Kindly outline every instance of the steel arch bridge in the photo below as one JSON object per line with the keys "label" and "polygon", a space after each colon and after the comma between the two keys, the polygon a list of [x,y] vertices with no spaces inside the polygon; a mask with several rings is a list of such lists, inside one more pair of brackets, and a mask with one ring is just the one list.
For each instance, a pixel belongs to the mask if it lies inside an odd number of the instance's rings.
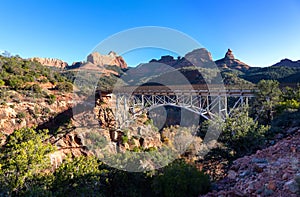
{"label": "steel arch bridge", "polygon": [[[223,88],[215,87],[210,89],[201,87],[190,89],[192,88],[187,89],[183,86],[176,86],[172,87],[172,90],[168,88],[163,88],[160,86],[144,86],[136,87],[130,86],[132,87],[123,87],[113,92],[113,96],[115,101],[115,117],[119,128],[127,122],[133,120],[135,116],[141,114],[142,112],[149,111],[158,107],[165,106],[171,106],[183,108],[196,114],[206,119],[211,119],[220,118],[224,120],[232,114],[232,111],[241,106],[248,105],[248,100],[255,96],[255,89],[249,88],[244,89],[240,88],[237,89],[232,87]],[[229,106],[228,101],[231,98],[232,102]]]}

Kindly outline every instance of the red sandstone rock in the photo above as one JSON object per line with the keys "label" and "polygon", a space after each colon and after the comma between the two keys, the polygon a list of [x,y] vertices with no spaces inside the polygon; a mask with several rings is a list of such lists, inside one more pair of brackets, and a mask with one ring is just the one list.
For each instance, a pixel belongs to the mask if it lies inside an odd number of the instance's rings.
{"label": "red sandstone rock", "polygon": [[88,56],[86,61],[96,65],[103,66],[107,65],[108,66],[112,66],[114,65],[119,67],[123,69],[128,67],[125,61],[122,57],[117,55],[115,52],[111,52],[107,55],[101,55],[101,54],[97,52],[94,52]]}
{"label": "red sandstone rock", "polygon": [[[295,180],[300,168],[300,155],[294,147],[300,147],[300,132],[296,131],[293,135],[279,141],[274,145],[262,150],[258,151],[253,155],[240,158],[234,161],[227,176],[216,184],[218,189],[204,196],[277,196],[290,197],[299,195],[299,188],[298,188]],[[238,176],[233,176],[235,172]]]}
{"label": "red sandstone rock", "polygon": [[53,58],[47,58],[33,57],[35,58],[31,58],[28,60],[35,61],[36,61],[42,64],[42,65],[49,66],[57,67],[63,69],[69,65],[65,62],[59,59]]}
{"label": "red sandstone rock", "polygon": [[216,61],[215,63],[219,66],[218,67],[226,68],[230,68],[240,70],[247,70],[251,67],[250,66],[246,64],[235,58],[233,53],[231,49],[228,49],[228,50],[224,58],[221,59]]}

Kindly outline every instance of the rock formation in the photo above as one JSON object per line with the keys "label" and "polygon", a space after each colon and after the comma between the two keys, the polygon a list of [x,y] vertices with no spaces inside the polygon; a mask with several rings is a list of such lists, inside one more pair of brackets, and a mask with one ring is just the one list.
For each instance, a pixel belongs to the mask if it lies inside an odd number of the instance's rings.
{"label": "rock formation", "polygon": [[225,55],[225,57],[219,60],[215,61],[218,67],[224,68],[228,68],[235,69],[243,71],[247,70],[251,67],[250,66],[246,64],[235,58],[231,49],[228,49],[228,50]]}
{"label": "rock formation", "polygon": [[149,63],[141,64],[134,68],[130,69],[126,72],[126,76],[123,76],[123,78],[127,83],[134,84],[138,84],[143,82],[150,78],[166,73],[173,71],[176,69],[193,66],[198,67],[205,67],[203,68],[211,67],[213,64],[212,56],[205,48],[199,48],[201,49],[196,49],[186,54],[185,57],[181,57],[175,58],[169,55],[163,56],[159,59],[152,59]]}
{"label": "rock formation", "polygon": [[168,56],[162,56],[161,59],[158,60],[154,59],[150,61],[150,63],[155,62],[156,62],[168,65],[175,68],[180,68],[192,66],[202,67],[206,67],[209,64],[213,63],[212,57],[210,52],[209,52],[204,48],[199,48],[201,49],[196,49],[186,54],[183,58],[179,57],[176,59],[175,60],[172,56],[166,55]]}
{"label": "rock formation", "polygon": [[127,68],[127,64],[123,58],[124,57],[118,56],[115,52],[111,52],[107,55],[103,55],[97,52],[94,52],[87,56],[87,61],[85,62],[74,62],[70,67],[69,65],[68,69],[77,69],[94,71],[98,73],[101,73],[108,76],[111,74],[116,75],[120,75],[120,71],[116,71],[118,70],[113,66],[119,67],[121,69],[125,69]]}
{"label": "rock formation", "polygon": [[186,66],[184,65],[189,65],[199,67],[210,67],[213,63],[212,57],[210,52],[209,52],[204,48],[199,48],[201,49],[196,49],[191,52],[187,53],[183,59],[183,60],[180,61],[176,67],[176,68],[180,68]]}
{"label": "rock formation", "polygon": [[97,52],[93,52],[92,54],[88,55],[87,60],[87,62],[89,62],[96,65],[103,66],[112,66],[114,65],[123,69],[127,68],[127,65],[125,61],[122,57],[117,55],[116,53],[111,51],[108,55],[103,55]]}
{"label": "rock formation", "polygon": [[69,64],[59,59],[53,58],[47,58],[33,57],[35,58],[31,58],[28,60],[35,61],[36,61],[42,64],[42,65],[49,66],[57,67],[63,69],[67,67],[68,65]]}

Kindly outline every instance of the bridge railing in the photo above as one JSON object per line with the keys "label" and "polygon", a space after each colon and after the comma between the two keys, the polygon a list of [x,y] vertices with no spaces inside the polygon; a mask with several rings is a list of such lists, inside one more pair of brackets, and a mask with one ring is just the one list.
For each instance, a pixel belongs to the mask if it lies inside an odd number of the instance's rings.
{"label": "bridge railing", "polygon": [[173,95],[186,94],[190,95],[213,96],[226,96],[224,95],[233,96],[245,96],[252,97],[257,90],[254,87],[250,88],[243,88],[235,86],[227,86],[225,87],[217,86],[208,87],[200,86],[149,86],[126,86],[124,87],[115,89],[113,93],[116,94],[133,94],[156,95]]}

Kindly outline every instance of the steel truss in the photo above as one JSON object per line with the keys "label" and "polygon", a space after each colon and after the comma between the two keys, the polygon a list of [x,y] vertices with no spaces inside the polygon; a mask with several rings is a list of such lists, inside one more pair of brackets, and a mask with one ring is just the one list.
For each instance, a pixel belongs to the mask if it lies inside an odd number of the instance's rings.
{"label": "steel truss", "polygon": [[[223,120],[230,116],[235,109],[243,105],[248,105],[248,99],[254,96],[253,90],[210,90],[212,91],[204,90],[178,90],[174,91],[140,91],[131,93],[131,94],[119,92],[114,95],[116,103],[115,114],[118,126],[118,127],[122,127],[127,122],[133,120],[135,116],[141,114],[142,112],[149,111],[155,108],[163,106],[173,106],[183,108],[199,115],[206,119],[211,119],[220,118]],[[230,107],[228,104],[228,98],[233,98],[234,102]]]}

